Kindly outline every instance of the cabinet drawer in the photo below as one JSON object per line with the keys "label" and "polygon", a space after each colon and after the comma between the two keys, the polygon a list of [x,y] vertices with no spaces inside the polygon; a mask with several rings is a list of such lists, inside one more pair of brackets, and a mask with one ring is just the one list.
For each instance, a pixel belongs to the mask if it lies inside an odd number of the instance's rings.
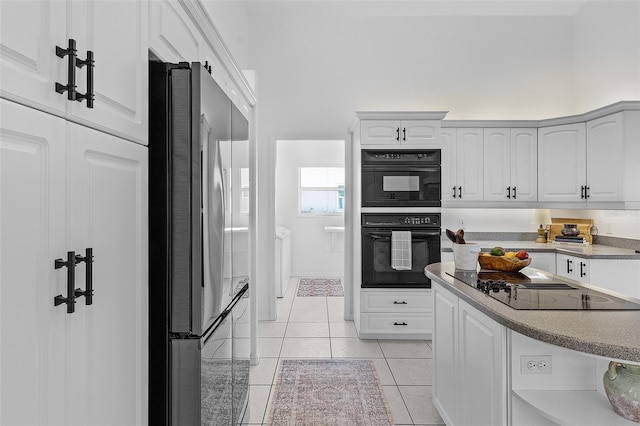
{"label": "cabinet drawer", "polygon": [[360,332],[363,334],[418,334],[431,335],[433,327],[433,317],[431,313],[361,313],[361,323]]}
{"label": "cabinet drawer", "polygon": [[379,292],[375,291],[369,292],[361,291],[361,311],[364,312],[427,312],[431,312],[432,306],[431,289],[426,289],[422,291],[401,291]]}

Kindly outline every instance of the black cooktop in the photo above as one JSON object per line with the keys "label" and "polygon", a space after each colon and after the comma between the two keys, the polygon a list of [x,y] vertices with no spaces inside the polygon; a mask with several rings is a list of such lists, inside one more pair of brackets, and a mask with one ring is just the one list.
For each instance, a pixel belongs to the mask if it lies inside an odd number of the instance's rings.
{"label": "black cooktop", "polygon": [[529,274],[517,272],[483,271],[477,272],[457,270],[453,273],[446,272],[447,274],[487,294],[491,297],[517,310],[640,310],[640,304],[595,290],[554,279],[554,275],[547,275],[540,271]]}

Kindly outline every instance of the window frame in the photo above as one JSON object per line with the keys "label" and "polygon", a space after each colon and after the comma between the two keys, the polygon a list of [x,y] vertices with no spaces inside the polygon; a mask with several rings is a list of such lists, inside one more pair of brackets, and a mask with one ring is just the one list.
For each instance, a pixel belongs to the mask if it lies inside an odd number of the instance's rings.
{"label": "window frame", "polygon": [[[346,169],[344,165],[311,164],[300,164],[298,167],[297,200],[297,216],[300,217],[307,218],[327,216],[344,216],[344,202],[342,211],[328,212],[302,212],[302,195],[303,191],[333,191],[337,192],[339,197],[340,185],[333,187],[302,187],[302,169],[318,168],[325,169],[342,169],[343,173],[343,180],[346,180]],[[344,181],[341,185],[344,192],[345,184]]]}

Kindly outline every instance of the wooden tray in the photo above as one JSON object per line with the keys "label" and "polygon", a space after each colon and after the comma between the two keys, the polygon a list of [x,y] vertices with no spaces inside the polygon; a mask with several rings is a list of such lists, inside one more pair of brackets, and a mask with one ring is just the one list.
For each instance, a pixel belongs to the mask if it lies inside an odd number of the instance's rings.
{"label": "wooden tray", "polygon": [[587,244],[592,244],[592,236],[590,233],[591,228],[593,225],[593,219],[557,218],[551,218],[552,222],[549,227],[549,231],[548,240],[555,241],[556,236],[561,237],[563,236],[561,232],[565,224],[576,224],[580,233],[577,237],[583,238],[589,243]]}
{"label": "wooden tray", "polygon": [[481,254],[478,259],[481,269],[493,270],[511,272],[519,271],[531,263],[531,257],[523,260],[516,258],[507,258],[503,256],[486,256]]}

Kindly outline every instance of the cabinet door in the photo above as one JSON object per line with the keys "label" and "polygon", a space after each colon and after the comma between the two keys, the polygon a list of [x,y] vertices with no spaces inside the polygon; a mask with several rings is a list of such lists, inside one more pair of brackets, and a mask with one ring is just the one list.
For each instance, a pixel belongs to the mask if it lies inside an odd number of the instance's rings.
{"label": "cabinet door", "polygon": [[[146,424],[147,417],[148,311],[147,189],[148,159],[145,147],[76,124],[68,124],[69,149],[69,200],[70,246],[82,253],[87,246],[93,248],[93,304],[86,306],[84,297],[78,299],[72,325],[73,341],[69,348],[68,358],[73,368],[70,401],[74,409],[68,412],[69,423],[86,425],[105,424]],[[86,288],[84,263],[76,267],[76,287]]]}
{"label": "cabinet door", "polygon": [[445,290],[439,285],[432,282],[433,286],[434,323],[433,342],[433,391],[433,402],[446,424],[457,424],[456,409],[458,402],[458,396],[456,392],[458,344],[457,340],[458,318],[458,297]]}
{"label": "cabinet door", "polygon": [[402,144],[421,145],[421,148],[440,148],[440,120],[404,120],[400,122],[401,132],[400,138]]}
{"label": "cabinet door", "polygon": [[591,121],[586,124],[587,138],[587,172],[588,202],[612,202],[623,201],[623,181],[624,163],[623,112],[615,114]]}
{"label": "cabinet door", "polygon": [[[94,77],[94,87],[95,99],[93,109],[87,108],[86,101],[69,103],[71,119],[146,145],[148,137],[148,44],[147,17],[148,7],[146,1],[104,1],[90,0],[81,2],[73,1],[68,3],[71,10],[71,19],[68,23],[68,32],[78,39],[78,58],[85,59],[88,51],[93,51],[95,60]],[[87,92],[87,67],[77,68],[77,90],[82,93]]]}
{"label": "cabinet door", "polygon": [[445,128],[440,131],[442,147],[442,167],[441,171],[442,177],[442,201],[454,201],[458,199],[457,184],[456,150],[457,133],[455,128]]}
{"label": "cabinet door", "polygon": [[462,425],[506,425],[506,346],[506,329],[463,301],[459,299],[459,349],[458,353],[459,359],[458,379],[459,391],[456,400],[458,404],[459,412],[458,423]]}
{"label": "cabinet door", "polygon": [[0,95],[17,102],[60,115],[64,114],[67,101],[66,93],[61,95],[55,91],[55,82],[67,85],[67,58],[56,57],[56,45],[66,49],[68,43],[65,30],[65,3],[60,1],[23,1],[15,0],[0,2],[1,13],[0,62]]}
{"label": "cabinet door", "polygon": [[579,281],[589,283],[589,260],[585,259],[558,253],[556,256],[556,274],[565,277]]}
{"label": "cabinet door", "polygon": [[538,201],[575,202],[584,202],[582,189],[586,184],[586,146],[585,123],[572,124],[556,126],[538,129],[538,156],[539,160],[538,175]]}
{"label": "cabinet door", "polygon": [[530,267],[539,269],[553,273],[556,273],[556,254],[548,252],[535,252],[530,255],[531,259]]}
{"label": "cabinet door", "polygon": [[59,294],[66,295],[66,268],[54,270],[54,258],[66,258],[65,233],[66,220],[64,215],[65,183],[64,169],[65,155],[65,120],[4,100],[0,100],[0,249],[1,256],[0,279],[0,333],[2,337],[0,363],[0,424],[63,424],[65,391],[63,369],[65,364],[64,349],[68,337],[65,325],[68,315],[64,305],[54,307],[54,297]]}
{"label": "cabinet door", "polygon": [[200,60],[201,40],[179,2],[175,0],[158,0],[149,2],[149,26],[150,30],[149,49],[158,59],[168,62],[192,62]]}
{"label": "cabinet door", "polygon": [[459,191],[459,195],[458,200],[465,201],[481,201],[483,198],[483,133],[482,129],[476,128],[457,128],[456,157],[457,168],[456,172]]}
{"label": "cabinet door", "polygon": [[506,128],[485,128],[483,131],[483,139],[484,153],[483,157],[484,177],[484,200],[489,201],[506,201],[511,200],[512,195],[512,191],[510,179],[511,175],[511,152],[510,129]]}
{"label": "cabinet door", "polygon": [[396,120],[361,120],[361,145],[373,145],[396,144],[400,144],[401,134],[400,122]]}
{"label": "cabinet door", "polygon": [[510,179],[512,200],[525,202],[536,201],[538,196],[537,185],[538,164],[537,159],[537,129],[523,128],[515,128],[510,130]]}

